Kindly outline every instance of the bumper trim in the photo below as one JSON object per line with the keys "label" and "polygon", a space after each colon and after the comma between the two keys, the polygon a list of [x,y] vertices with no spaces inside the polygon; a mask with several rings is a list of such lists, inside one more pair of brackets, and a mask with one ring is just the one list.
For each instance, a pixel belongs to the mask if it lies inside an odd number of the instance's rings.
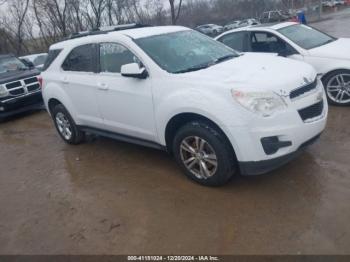
{"label": "bumper trim", "polygon": [[318,135],[303,143],[296,151],[280,157],[272,159],[260,161],[244,162],[239,162],[240,172],[241,170],[241,175],[249,176],[258,175],[264,174],[279,168],[280,167],[286,164],[301,154],[305,148],[311,145],[317,141],[320,137],[322,133],[318,134]]}
{"label": "bumper trim", "polygon": [[22,107],[15,110],[0,112],[0,118],[4,118],[12,116],[18,114],[28,111],[35,110],[40,110],[44,109],[44,106],[42,102],[41,102],[39,103],[38,103]]}

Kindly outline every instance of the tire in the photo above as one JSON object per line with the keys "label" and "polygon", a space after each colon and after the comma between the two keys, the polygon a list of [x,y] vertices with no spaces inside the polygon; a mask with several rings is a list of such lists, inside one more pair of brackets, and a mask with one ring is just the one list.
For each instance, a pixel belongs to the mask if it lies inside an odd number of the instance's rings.
{"label": "tire", "polygon": [[349,106],[350,104],[350,70],[337,70],[325,76],[322,80],[325,90],[329,104],[335,105],[338,106]]}
{"label": "tire", "polygon": [[[187,124],[180,128],[176,134],[173,141],[173,153],[176,160],[186,175],[186,176],[200,184],[207,186],[215,187],[225,185],[234,176],[237,171],[237,162],[233,151],[229,142],[222,132],[204,121],[195,121]],[[206,168],[199,168],[204,161]],[[202,150],[198,149],[202,143]],[[187,144],[191,146],[192,150],[187,146]],[[192,151],[197,148],[196,153]],[[214,164],[216,160],[216,167]]]}
{"label": "tire", "polygon": [[[85,133],[79,130],[71,116],[67,110],[62,104],[58,104],[53,108],[52,112],[52,116],[56,129],[60,136],[66,143],[74,145],[77,145],[83,142],[85,138]],[[67,131],[69,130],[70,132]]]}

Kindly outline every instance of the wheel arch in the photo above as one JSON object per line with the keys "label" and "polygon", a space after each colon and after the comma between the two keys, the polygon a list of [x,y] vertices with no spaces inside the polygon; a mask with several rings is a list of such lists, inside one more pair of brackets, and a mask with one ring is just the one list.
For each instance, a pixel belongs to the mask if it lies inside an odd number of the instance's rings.
{"label": "wheel arch", "polygon": [[350,68],[336,68],[338,69],[333,69],[329,71],[323,75],[322,75],[321,79],[323,83],[324,83],[324,82],[330,75],[339,71],[349,71],[350,73]]}
{"label": "wheel arch", "polygon": [[200,114],[196,113],[193,113],[185,112],[183,113],[179,113],[174,116],[168,121],[166,126],[165,129],[165,138],[166,148],[169,153],[172,154],[172,143],[175,136],[177,130],[189,122],[199,120],[207,123],[218,130],[228,142],[231,150],[237,160],[236,153],[236,151],[229,138],[221,127],[212,120]]}
{"label": "wheel arch", "polygon": [[64,105],[63,104],[60,100],[59,100],[55,98],[52,98],[48,100],[48,110],[51,116],[54,108],[54,107],[60,104]]}

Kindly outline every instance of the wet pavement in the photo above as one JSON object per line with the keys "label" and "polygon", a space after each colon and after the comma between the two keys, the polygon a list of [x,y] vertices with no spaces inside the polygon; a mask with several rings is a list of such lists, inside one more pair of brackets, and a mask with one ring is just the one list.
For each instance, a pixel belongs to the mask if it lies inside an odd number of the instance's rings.
{"label": "wet pavement", "polygon": [[328,126],[320,141],[306,150],[301,156],[282,168],[267,175],[256,177],[238,177],[225,187],[212,189],[200,186],[186,179],[171,157],[162,152],[103,138],[99,138],[78,146],[69,146],[62,142],[53,127],[53,123],[44,111],[20,116],[0,124],[0,254],[206,254],[350,254],[350,113],[350,108],[331,107]]}
{"label": "wet pavement", "polygon": [[326,14],[323,21],[312,23],[312,27],[313,26],[331,35],[337,37],[350,37],[350,8],[349,8],[342,10],[337,13],[334,13]]}

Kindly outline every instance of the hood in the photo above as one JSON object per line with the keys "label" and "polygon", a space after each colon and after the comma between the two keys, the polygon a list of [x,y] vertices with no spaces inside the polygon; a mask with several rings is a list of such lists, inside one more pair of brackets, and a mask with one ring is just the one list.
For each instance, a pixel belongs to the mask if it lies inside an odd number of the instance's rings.
{"label": "hood", "polygon": [[309,51],[309,55],[312,56],[327,58],[348,59],[350,60],[350,38],[340,38],[340,39],[325,45],[311,49]]}
{"label": "hood", "polygon": [[285,58],[273,56],[266,54],[261,54],[247,53],[241,56],[219,64],[210,67],[206,69],[184,74],[182,75],[191,78],[197,82],[199,78],[203,84],[208,83],[216,83],[221,84],[229,88],[260,88],[263,90],[270,90],[282,95],[287,95],[293,90],[315,80],[317,73],[311,66],[305,63]]}
{"label": "hood", "polygon": [[41,73],[36,69],[32,69],[34,70],[15,71],[14,71],[3,73],[0,74],[0,84],[3,84],[26,78],[27,78],[38,75]]}

